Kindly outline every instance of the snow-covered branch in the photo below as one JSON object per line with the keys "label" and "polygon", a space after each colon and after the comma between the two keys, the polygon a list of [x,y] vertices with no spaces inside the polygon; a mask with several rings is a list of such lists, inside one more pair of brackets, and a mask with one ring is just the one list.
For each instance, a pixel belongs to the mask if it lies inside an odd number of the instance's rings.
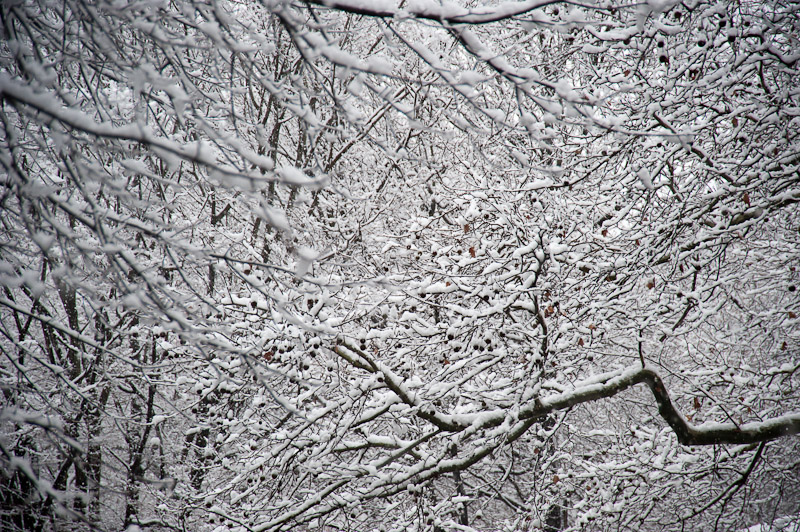
{"label": "snow-covered branch", "polygon": [[408,6],[402,6],[389,2],[370,2],[358,0],[313,0],[309,3],[353,14],[372,17],[387,18],[416,18],[450,24],[486,24],[500,21],[526,14],[537,9],[550,5],[562,3],[564,0],[530,0],[518,2],[505,2],[498,5],[473,8],[465,8],[453,3],[442,4],[430,1],[410,2]]}

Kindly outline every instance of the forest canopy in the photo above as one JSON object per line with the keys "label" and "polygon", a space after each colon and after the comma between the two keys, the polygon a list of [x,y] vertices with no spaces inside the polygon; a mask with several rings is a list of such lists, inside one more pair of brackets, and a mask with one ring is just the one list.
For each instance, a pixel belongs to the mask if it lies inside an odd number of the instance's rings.
{"label": "forest canopy", "polygon": [[731,530],[785,530],[800,523],[800,106],[800,4],[790,1],[601,1],[267,0],[156,0],[150,1],[18,0],[0,4],[0,529],[11,531],[426,531]]}

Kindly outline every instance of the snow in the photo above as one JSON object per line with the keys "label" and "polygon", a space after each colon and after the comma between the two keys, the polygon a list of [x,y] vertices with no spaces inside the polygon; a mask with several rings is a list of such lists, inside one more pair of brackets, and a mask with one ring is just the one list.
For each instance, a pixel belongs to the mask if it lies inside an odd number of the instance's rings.
{"label": "snow", "polygon": [[654,190],[654,186],[653,183],[652,178],[647,168],[643,167],[637,171],[637,176],[642,185],[648,190]]}
{"label": "snow", "polygon": [[[101,494],[126,483],[123,466],[142,447],[144,489],[138,517],[165,520],[164,527],[287,530],[319,526],[360,528],[372,509],[395,531],[450,522],[458,505],[485,509],[479,529],[531,528],[552,500],[569,500],[571,527],[603,529],[680,506],[689,492],[705,505],[715,471],[745,471],[759,445],[683,446],[660,417],[644,379],[657,371],[695,436],[742,429],[754,437],[800,423],[796,399],[796,289],[797,127],[787,23],[778,17],[766,27],[756,14],[724,4],[671,7],[662,1],[612,11],[538,1],[467,3],[432,0],[322,0],[289,6],[279,2],[110,4],[97,20],[121,25],[117,36],[92,26],[94,48],[61,39],[44,40],[39,55],[25,42],[41,32],[83,27],[53,10],[6,45],[27,75],[0,74],[3,115],[0,304],[4,335],[0,382],[14,402],[0,409],[9,468],[42,481],[33,487],[46,494],[69,446],[98,442],[104,462]],[[185,500],[158,494],[160,474],[204,475],[191,513]],[[458,495],[454,467],[497,490]],[[102,436],[92,439],[84,405],[100,397]],[[792,464],[775,441],[767,480]],[[71,468],[61,499],[78,508]],[[524,486],[538,485],[519,502],[506,470]],[[100,503],[110,511],[125,503],[127,488]],[[155,389],[152,408],[132,408],[137,396]],[[749,17],[764,40],[741,36]],[[766,481],[758,500],[768,500],[774,482]],[[730,504],[722,517],[724,526],[737,517]],[[141,62],[115,64],[127,52]],[[494,513],[492,497],[509,498]],[[511,449],[525,454],[511,465]],[[477,24],[519,14],[499,24]],[[159,53],[141,54],[143,42]]]}
{"label": "snow", "polygon": [[771,524],[756,524],[741,532],[800,532],[800,515],[795,516],[785,516],[776,518]]}
{"label": "snow", "polygon": [[570,248],[570,246],[566,244],[562,244],[558,238],[554,238],[548,246],[548,251],[551,256],[557,256],[567,252]]}

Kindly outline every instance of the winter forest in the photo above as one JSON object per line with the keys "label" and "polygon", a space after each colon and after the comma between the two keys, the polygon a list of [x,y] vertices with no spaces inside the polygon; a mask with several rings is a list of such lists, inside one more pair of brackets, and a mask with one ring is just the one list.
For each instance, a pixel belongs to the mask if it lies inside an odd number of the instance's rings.
{"label": "winter forest", "polygon": [[6,0],[0,11],[0,531],[318,532],[796,531],[800,521],[800,5],[794,0],[585,0]]}

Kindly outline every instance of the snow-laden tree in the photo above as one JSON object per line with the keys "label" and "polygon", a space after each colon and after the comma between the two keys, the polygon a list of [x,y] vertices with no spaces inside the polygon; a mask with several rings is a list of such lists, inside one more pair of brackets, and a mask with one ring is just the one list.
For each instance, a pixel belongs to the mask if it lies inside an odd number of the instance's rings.
{"label": "snow-laden tree", "polygon": [[798,514],[800,300],[797,296],[800,192],[798,7],[790,3],[651,2],[643,4],[520,2],[457,5],[432,2],[100,2],[27,0],[2,4],[0,91],[2,377],[0,523],[9,530],[121,529],[266,530],[738,530],[754,522],[785,524]]}

